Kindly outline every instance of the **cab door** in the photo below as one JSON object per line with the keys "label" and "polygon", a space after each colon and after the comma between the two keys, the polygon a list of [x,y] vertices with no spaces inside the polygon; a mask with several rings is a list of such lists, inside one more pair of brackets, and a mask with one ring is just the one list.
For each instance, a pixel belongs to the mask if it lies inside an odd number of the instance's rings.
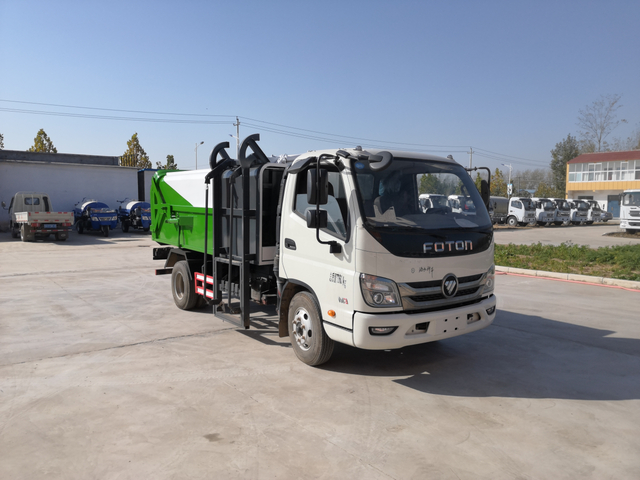
{"label": "cab door", "polygon": [[[357,280],[354,273],[354,243],[355,231],[350,210],[348,193],[352,188],[348,176],[330,167],[325,167],[328,171],[329,188],[328,203],[319,207],[327,212],[329,226],[319,231],[319,239],[325,242],[334,241],[339,247],[339,253],[330,253],[330,245],[319,243],[316,237],[316,228],[307,228],[306,215],[307,210],[317,208],[307,202],[306,179],[308,169],[298,172],[295,179],[289,178],[296,188],[288,188],[284,199],[280,240],[281,262],[281,275],[286,277],[289,281],[303,285],[313,293],[319,302],[324,321],[329,322],[348,329],[352,329],[352,312],[353,296]],[[331,310],[337,313],[333,318],[326,313]]]}

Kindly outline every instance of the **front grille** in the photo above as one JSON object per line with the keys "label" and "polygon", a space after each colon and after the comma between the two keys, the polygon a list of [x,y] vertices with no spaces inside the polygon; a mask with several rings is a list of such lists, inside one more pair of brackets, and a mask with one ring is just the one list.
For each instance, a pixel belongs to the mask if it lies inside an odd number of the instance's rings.
{"label": "front grille", "polygon": [[640,211],[630,211],[630,216],[636,217],[640,217]]}
{"label": "front grille", "polygon": [[482,292],[485,281],[485,274],[478,274],[458,278],[459,285],[458,291],[454,297],[445,297],[442,291],[442,280],[404,283],[398,284],[405,311],[410,311],[439,308],[454,305],[459,306],[461,302],[474,301],[478,299]]}
{"label": "front grille", "polygon": [[[443,281],[440,280],[434,280],[436,281],[417,282],[413,282],[405,284],[415,289],[422,289],[427,288],[440,287]],[[483,275],[479,274],[475,275],[463,277],[459,277],[458,280],[460,284],[468,283],[476,281],[481,279]]]}
{"label": "front grille", "polygon": [[[426,302],[441,300],[448,298],[441,293],[436,294],[417,296],[413,296],[409,297],[412,301],[421,303]],[[455,296],[451,298],[461,297],[474,294],[478,291],[479,287],[471,288],[462,290],[458,290]]]}

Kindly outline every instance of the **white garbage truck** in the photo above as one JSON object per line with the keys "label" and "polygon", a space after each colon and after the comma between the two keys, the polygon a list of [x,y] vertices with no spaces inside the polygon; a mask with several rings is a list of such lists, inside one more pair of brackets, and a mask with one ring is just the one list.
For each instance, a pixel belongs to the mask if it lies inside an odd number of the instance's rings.
{"label": "white garbage truck", "polygon": [[555,207],[554,218],[554,224],[566,226],[570,224],[571,216],[571,208],[567,200],[559,198],[550,199],[554,202]]}
{"label": "white garbage truck", "polygon": [[536,220],[536,207],[530,198],[522,197],[510,197],[509,202],[507,220],[507,224],[512,227],[517,226],[526,226],[530,224],[534,224]]}
{"label": "white garbage truck", "polygon": [[537,225],[541,226],[545,226],[553,223],[556,209],[556,207],[553,201],[547,198],[534,197],[531,199],[534,204],[536,209],[536,221]]}
{"label": "white garbage truck", "polygon": [[568,202],[571,209],[570,214],[570,220],[571,224],[575,225],[579,225],[586,224],[588,217],[588,212],[590,207],[588,203],[584,200],[580,199],[567,199]]}
{"label": "white garbage truck", "polygon": [[[227,154],[228,141],[216,146],[209,157],[210,170],[156,172],[151,187],[152,238],[162,246],[154,249],[154,259],[164,260],[164,267],[156,270],[156,274],[171,274],[171,291],[177,307],[187,310],[213,304],[214,314],[243,328],[265,321],[251,309],[274,303],[273,322],[282,338],[288,336],[299,360],[314,366],[329,361],[336,341],[363,349],[392,349],[450,338],[490,326],[496,314],[493,226],[486,207],[489,200],[489,184],[483,181],[481,194],[465,168],[452,159],[413,153],[361,149],[312,151],[276,164],[260,150],[257,133],[243,140],[237,161]],[[448,204],[422,211],[419,193],[447,196],[457,189],[472,203],[466,213],[454,212]]]}
{"label": "white garbage truck", "polygon": [[625,190],[621,196],[620,209],[620,228],[625,229],[627,233],[636,233],[640,232],[640,190],[635,189],[633,190]]}

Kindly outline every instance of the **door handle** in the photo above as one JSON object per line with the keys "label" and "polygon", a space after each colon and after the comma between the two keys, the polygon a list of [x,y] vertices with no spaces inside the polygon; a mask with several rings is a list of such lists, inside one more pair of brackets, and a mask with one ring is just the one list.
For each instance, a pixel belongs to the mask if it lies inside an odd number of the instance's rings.
{"label": "door handle", "polygon": [[287,238],[285,238],[285,248],[293,250],[296,250],[296,244],[294,240]]}

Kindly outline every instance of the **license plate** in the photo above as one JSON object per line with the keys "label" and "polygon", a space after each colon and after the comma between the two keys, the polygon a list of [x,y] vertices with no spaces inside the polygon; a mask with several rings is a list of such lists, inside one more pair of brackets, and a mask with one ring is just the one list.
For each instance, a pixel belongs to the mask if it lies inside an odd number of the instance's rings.
{"label": "license plate", "polygon": [[44,224],[44,228],[47,229],[53,229],[57,228],[57,225],[55,224]]}

